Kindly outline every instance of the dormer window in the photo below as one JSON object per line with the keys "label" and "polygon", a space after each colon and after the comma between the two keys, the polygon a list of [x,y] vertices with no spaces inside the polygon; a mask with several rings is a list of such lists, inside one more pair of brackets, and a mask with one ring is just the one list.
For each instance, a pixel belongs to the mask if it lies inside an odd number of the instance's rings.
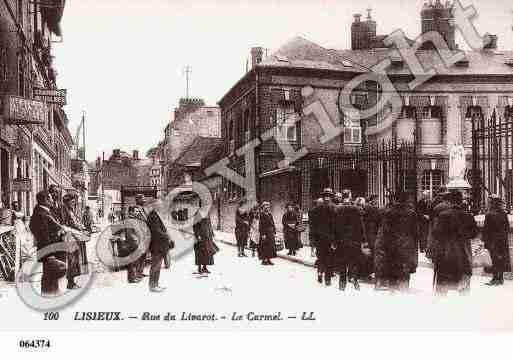
{"label": "dormer window", "polygon": [[466,57],[456,62],[455,65],[459,67],[469,67],[469,61]]}
{"label": "dormer window", "polygon": [[349,67],[349,68],[353,67],[351,62],[347,61],[348,60],[344,60],[343,59],[342,64],[344,67]]}
{"label": "dormer window", "polygon": [[390,60],[391,60],[392,65],[398,67],[402,67],[404,63],[403,58],[400,56],[391,56]]}
{"label": "dormer window", "polygon": [[280,62],[289,62],[288,58],[286,56],[280,55],[276,55],[277,60]]}

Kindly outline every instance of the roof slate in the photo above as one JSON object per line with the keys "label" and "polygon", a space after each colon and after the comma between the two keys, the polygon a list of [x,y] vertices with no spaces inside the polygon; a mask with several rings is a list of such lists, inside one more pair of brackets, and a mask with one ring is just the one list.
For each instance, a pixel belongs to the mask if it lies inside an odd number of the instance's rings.
{"label": "roof slate", "polygon": [[[369,71],[372,67],[389,58],[401,56],[397,49],[381,48],[366,50],[341,50],[327,49],[301,37],[296,37],[282,46],[273,54],[258,65],[265,67],[296,68],[322,69],[348,72],[363,73]],[[506,64],[506,59],[513,58],[513,51],[500,51],[488,50],[480,51],[453,51],[447,50],[442,52],[443,56],[450,57],[459,52],[463,52],[469,63],[468,67],[454,65],[446,67],[437,50],[420,50],[415,53],[426,71],[435,66],[438,75],[513,75],[513,67]],[[386,72],[390,75],[412,75],[408,65],[405,61],[403,66],[389,66]],[[354,66],[350,67],[344,66],[343,61],[349,61]],[[289,61],[280,61],[279,58],[285,58]]]}
{"label": "roof slate", "polygon": [[200,166],[202,158],[205,156],[217,146],[222,143],[222,139],[218,138],[197,136],[189,146],[185,147],[181,153],[175,161],[175,163],[185,166]]}

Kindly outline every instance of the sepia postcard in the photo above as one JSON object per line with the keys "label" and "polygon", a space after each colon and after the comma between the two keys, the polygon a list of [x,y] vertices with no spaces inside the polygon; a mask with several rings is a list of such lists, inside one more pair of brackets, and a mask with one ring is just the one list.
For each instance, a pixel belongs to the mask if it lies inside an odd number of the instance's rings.
{"label": "sepia postcard", "polygon": [[344,0],[122,0],[0,0],[0,332],[17,333],[14,347],[20,352],[49,352],[54,334],[220,332],[369,332],[512,331],[513,322],[513,4],[506,0],[370,0],[363,2]]}

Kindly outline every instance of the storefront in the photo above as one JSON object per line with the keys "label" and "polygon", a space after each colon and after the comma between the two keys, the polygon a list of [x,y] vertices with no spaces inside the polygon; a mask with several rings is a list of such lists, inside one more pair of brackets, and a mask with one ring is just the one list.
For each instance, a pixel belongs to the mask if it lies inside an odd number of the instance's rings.
{"label": "storefront", "polygon": [[30,168],[31,168],[32,151],[31,150],[31,135],[29,131],[20,127],[17,132],[17,140],[12,153],[12,170],[11,201],[17,201],[21,209],[26,215],[30,215],[30,211],[33,206],[32,198],[32,181]]}

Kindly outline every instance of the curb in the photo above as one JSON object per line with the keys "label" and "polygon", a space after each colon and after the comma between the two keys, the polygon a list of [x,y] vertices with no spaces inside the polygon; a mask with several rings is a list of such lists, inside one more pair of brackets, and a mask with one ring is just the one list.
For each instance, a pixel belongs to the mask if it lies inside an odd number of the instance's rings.
{"label": "curb", "polygon": [[[294,257],[289,256],[278,253],[277,252],[277,257],[283,259],[299,264],[306,266],[306,267],[315,268],[314,263],[311,263],[307,261]],[[230,241],[229,241],[222,239],[216,239],[220,242],[231,246],[236,247],[236,244]]]}
{"label": "curb", "polygon": [[[299,258],[277,253],[277,257],[285,260],[311,268],[316,268],[313,262],[306,261]],[[425,268],[433,268],[433,264],[428,261],[418,261],[418,267]],[[473,268],[473,275],[486,276],[490,276],[489,274],[485,273],[482,268]],[[236,243],[223,239],[216,239],[220,242],[231,246],[236,247]],[[225,233],[227,232],[222,232]]]}

